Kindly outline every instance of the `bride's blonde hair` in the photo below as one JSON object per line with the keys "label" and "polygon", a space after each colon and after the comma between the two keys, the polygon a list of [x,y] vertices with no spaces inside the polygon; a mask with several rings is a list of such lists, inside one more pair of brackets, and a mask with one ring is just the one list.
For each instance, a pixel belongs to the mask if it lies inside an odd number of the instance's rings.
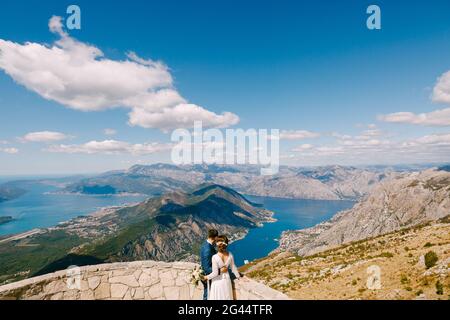
{"label": "bride's blonde hair", "polygon": [[216,242],[218,247],[218,251],[221,252],[221,253],[226,251],[229,242],[228,238],[224,235],[221,235],[216,238]]}

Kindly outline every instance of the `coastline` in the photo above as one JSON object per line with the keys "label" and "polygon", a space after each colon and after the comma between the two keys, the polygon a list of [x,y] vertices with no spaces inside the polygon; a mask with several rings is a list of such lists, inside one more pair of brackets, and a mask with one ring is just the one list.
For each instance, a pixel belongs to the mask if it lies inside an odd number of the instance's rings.
{"label": "coastline", "polygon": [[0,216],[0,225],[6,224],[11,222],[15,220],[12,216]]}
{"label": "coastline", "polygon": [[23,239],[33,235],[42,233],[46,232],[47,229],[45,228],[36,228],[38,229],[33,229],[25,232],[19,233],[14,235],[8,236],[5,238],[0,240],[0,244]]}
{"label": "coastline", "polygon": [[71,195],[91,197],[137,197],[146,196],[150,197],[152,196],[146,194],[140,193],[134,193],[124,192],[112,194],[89,194],[78,192],[58,191],[53,191],[49,192],[42,193],[45,195]]}
{"label": "coastline", "polygon": [[6,234],[4,238],[0,239],[0,244],[23,239],[34,235],[44,233],[55,229],[62,226],[72,224],[76,224],[80,218],[86,218],[91,217],[95,219],[99,219],[100,218],[114,213],[118,210],[134,206],[138,204],[138,203],[131,203],[119,206],[109,206],[103,207],[97,210],[84,215],[81,215],[77,217],[62,221],[52,226],[47,227],[43,228],[36,228],[22,232],[14,234],[7,235]]}

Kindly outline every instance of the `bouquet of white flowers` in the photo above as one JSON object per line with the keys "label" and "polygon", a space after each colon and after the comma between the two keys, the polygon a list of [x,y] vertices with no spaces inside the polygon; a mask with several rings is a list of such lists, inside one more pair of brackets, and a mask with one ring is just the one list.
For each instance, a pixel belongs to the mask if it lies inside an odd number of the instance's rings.
{"label": "bouquet of white flowers", "polygon": [[205,276],[205,274],[201,267],[197,266],[193,271],[192,274],[191,279],[192,285],[193,283],[196,287],[203,279],[203,276]]}

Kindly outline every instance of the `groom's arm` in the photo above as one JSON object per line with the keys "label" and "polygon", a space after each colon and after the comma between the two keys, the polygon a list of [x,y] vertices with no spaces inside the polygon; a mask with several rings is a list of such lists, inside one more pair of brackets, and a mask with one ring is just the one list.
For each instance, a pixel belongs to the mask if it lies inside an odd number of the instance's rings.
{"label": "groom's arm", "polygon": [[210,248],[204,246],[201,250],[201,264],[202,268],[206,275],[212,273],[212,265]]}

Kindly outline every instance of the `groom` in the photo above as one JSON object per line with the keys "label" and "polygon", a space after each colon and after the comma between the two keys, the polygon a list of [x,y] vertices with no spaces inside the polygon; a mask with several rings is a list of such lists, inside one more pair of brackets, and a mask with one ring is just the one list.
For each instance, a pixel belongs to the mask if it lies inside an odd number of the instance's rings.
{"label": "groom", "polygon": [[[215,245],[216,239],[218,236],[218,231],[214,229],[210,229],[208,232],[208,238],[202,246],[200,251],[201,265],[202,269],[206,275],[212,273],[212,257],[216,254]],[[208,296],[208,285],[206,281],[202,281],[204,288],[203,300],[207,300]],[[225,267],[220,270],[220,273],[225,273],[229,270]]]}

